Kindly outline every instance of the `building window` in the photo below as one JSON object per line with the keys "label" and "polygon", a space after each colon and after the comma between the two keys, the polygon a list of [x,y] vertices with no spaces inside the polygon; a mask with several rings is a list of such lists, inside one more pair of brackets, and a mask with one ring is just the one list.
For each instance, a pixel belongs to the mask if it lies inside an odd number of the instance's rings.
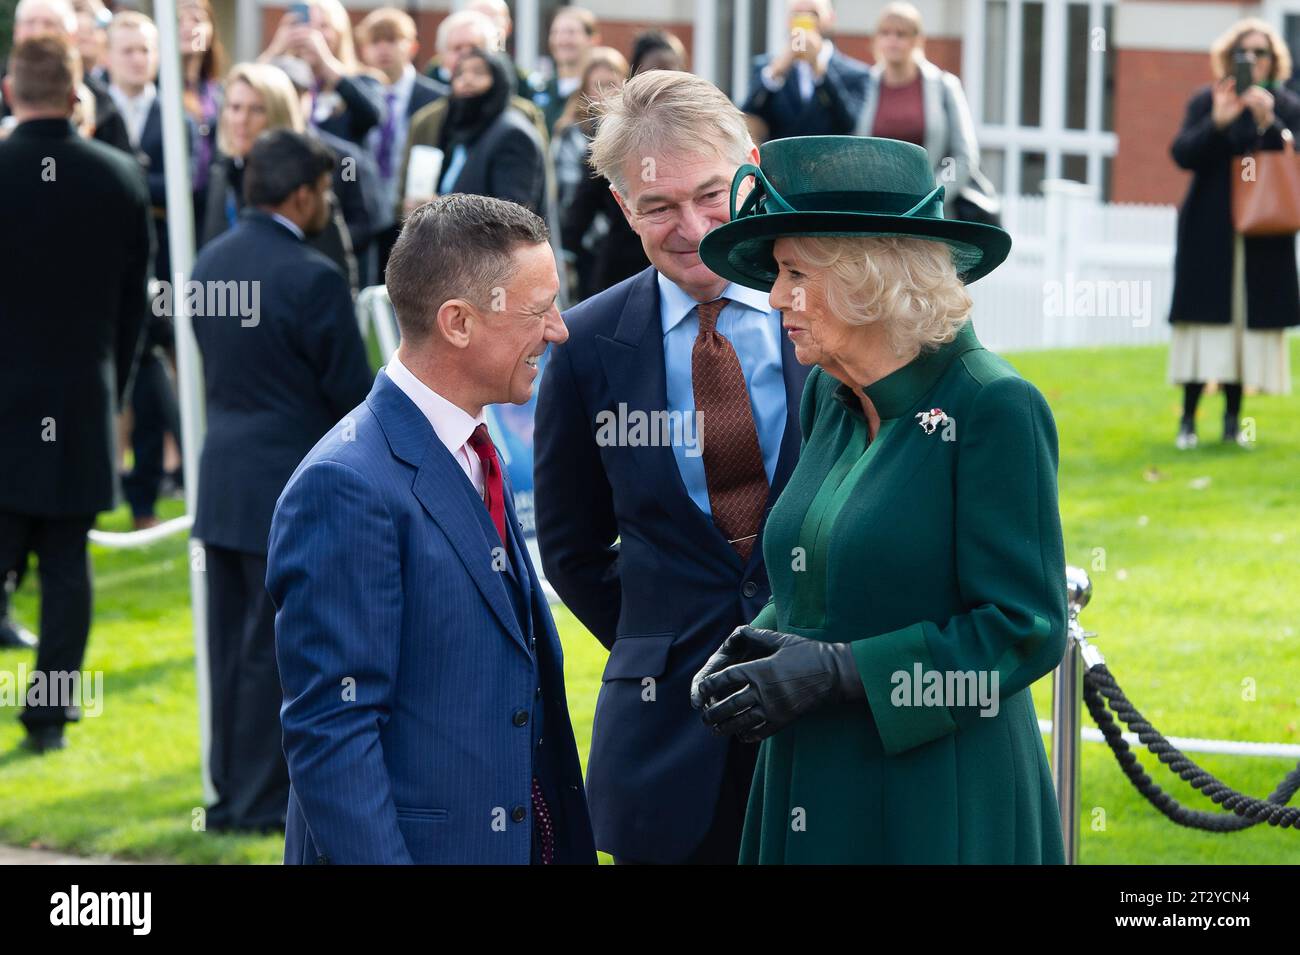
{"label": "building window", "polygon": [[1114,0],[966,0],[965,18],[967,42],[963,43],[963,68],[985,164],[998,163],[1002,190],[1009,196],[1037,194],[1044,178],[1069,178],[1096,185],[1105,199],[1109,194],[1106,166],[1118,146],[1113,130],[1114,51],[1111,44]]}

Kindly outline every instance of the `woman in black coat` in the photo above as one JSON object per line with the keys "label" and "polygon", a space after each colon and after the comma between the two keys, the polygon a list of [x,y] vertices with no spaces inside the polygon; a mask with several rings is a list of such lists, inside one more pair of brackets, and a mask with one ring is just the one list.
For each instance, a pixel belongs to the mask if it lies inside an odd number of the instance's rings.
{"label": "woman in black coat", "polygon": [[439,133],[438,144],[445,157],[439,184],[438,194],[462,193],[482,195],[515,202],[549,219],[549,197],[545,148],[535,127],[520,111],[509,107],[515,92],[513,69],[503,54],[476,49],[460,57],[452,81],[452,92],[445,120]]}
{"label": "woman in black coat", "polygon": [[[1300,300],[1294,236],[1244,238],[1234,231],[1231,215],[1231,176],[1240,156],[1257,151],[1282,149],[1284,129],[1300,135],[1300,99],[1282,85],[1291,73],[1291,56],[1282,38],[1264,21],[1249,19],[1238,22],[1215,43],[1210,56],[1217,81],[1194,94],[1170,152],[1179,166],[1194,173],[1178,218],[1174,292],[1170,315],[1173,330],[1167,380],[1184,387],[1184,406],[1177,443],[1180,450],[1196,447],[1195,412],[1206,381],[1217,381],[1225,391],[1224,440],[1245,444],[1239,426],[1243,387],[1270,393],[1290,393],[1290,375],[1284,329],[1300,323]],[[1253,85],[1238,96],[1233,75],[1234,57],[1240,52],[1253,60]]]}

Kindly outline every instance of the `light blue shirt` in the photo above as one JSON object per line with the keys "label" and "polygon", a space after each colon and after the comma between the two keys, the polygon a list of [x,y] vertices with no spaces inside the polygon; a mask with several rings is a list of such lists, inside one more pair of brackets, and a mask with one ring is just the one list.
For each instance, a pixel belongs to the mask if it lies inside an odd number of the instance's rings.
{"label": "light blue shirt", "polygon": [[[720,295],[730,300],[718,316],[717,330],[731,343],[738,356],[749,393],[751,406],[769,485],[774,479],[786,422],[786,392],[782,368],[781,313],[770,308],[767,294],[732,283]],[[661,274],[657,273],[667,386],[667,411],[693,414],[695,407],[692,376],[692,350],[700,327],[694,299]],[[673,450],[682,480],[693,502],[711,519],[703,457],[697,443],[693,448],[684,441],[674,441]],[[708,423],[703,422],[706,439]]]}
{"label": "light blue shirt", "polygon": [[452,191],[462,169],[466,162],[468,151],[464,144],[458,144],[453,149],[440,183],[439,188],[440,195],[446,195]]}

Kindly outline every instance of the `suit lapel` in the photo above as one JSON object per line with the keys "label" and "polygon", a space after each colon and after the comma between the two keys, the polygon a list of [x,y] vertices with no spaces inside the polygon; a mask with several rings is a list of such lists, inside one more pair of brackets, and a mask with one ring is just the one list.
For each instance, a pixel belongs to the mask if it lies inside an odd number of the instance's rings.
{"label": "suit lapel", "polygon": [[441,444],[428,421],[410,399],[381,370],[366,402],[382,426],[394,454],[417,469],[412,491],[425,510],[448,538],[468,573],[502,625],[527,653],[527,643],[515,614],[502,572],[494,569],[491,542],[497,539],[496,530],[473,486],[445,446]]}
{"label": "suit lapel", "polygon": [[[626,411],[662,412],[667,409],[666,376],[657,274],[652,266],[641,273],[630,291],[613,339],[597,335],[596,342],[607,379],[611,384],[612,406],[608,410],[621,417],[618,404],[626,404]],[[739,565],[739,557],[715,526],[694,503],[686,490],[672,447],[662,444],[620,449],[623,453],[637,455],[638,472],[645,474],[646,484],[665,489],[660,500],[678,517],[686,537],[711,547]]]}

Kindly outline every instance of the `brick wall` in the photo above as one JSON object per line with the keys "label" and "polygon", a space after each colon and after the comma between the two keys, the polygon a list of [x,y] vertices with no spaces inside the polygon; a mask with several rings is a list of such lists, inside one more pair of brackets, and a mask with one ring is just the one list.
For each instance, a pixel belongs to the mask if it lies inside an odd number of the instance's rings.
{"label": "brick wall", "polygon": [[1170,146],[1181,124],[1187,101],[1195,90],[1210,80],[1208,53],[1122,49],[1116,52],[1114,107],[1115,129],[1119,144],[1112,168],[1112,201],[1177,204],[1183,199],[1190,175],[1177,167],[1170,155]]}

